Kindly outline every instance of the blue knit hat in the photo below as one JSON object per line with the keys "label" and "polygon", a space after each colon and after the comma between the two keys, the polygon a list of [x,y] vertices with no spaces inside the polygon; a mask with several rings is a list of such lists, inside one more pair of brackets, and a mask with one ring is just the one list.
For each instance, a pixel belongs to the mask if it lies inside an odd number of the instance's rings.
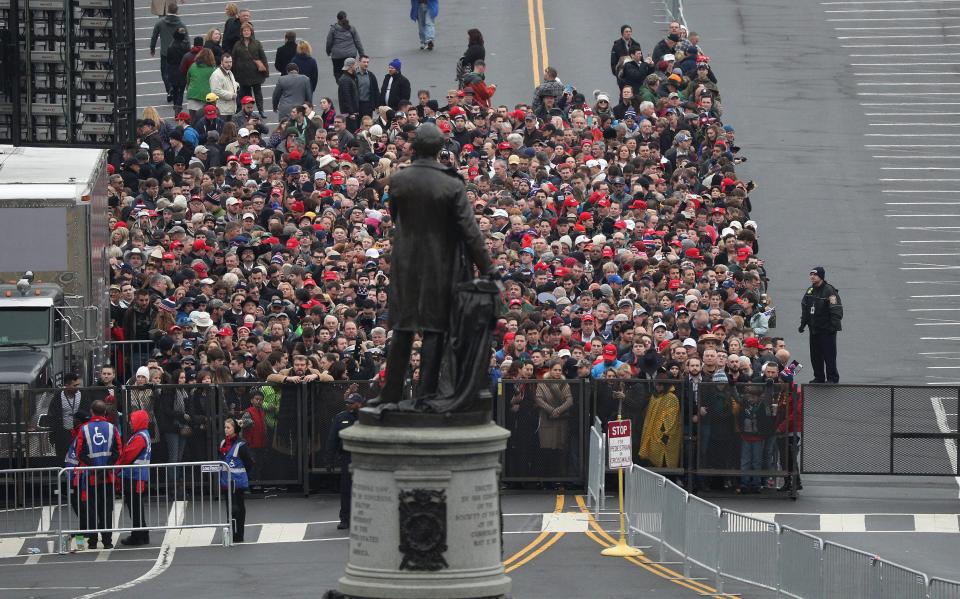
{"label": "blue knit hat", "polygon": [[395,58],[387,64],[389,65],[387,66],[394,68],[395,70],[400,71],[401,69],[401,62],[399,58]]}

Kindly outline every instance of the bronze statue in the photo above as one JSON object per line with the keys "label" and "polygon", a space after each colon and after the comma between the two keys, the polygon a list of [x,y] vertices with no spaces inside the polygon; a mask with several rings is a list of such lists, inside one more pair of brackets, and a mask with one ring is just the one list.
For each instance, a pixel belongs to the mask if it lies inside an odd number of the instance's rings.
{"label": "bronze statue", "polygon": [[[466,197],[464,182],[454,169],[440,164],[436,158],[443,145],[443,135],[433,123],[420,125],[412,142],[416,157],[411,164],[391,177],[388,202],[391,216],[396,226],[392,243],[391,278],[388,298],[389,320],[392,336],[386,368],[386,381],[379,398],[370,403],[380,408],[442,413],[479,409],[478,396],[489,384],[484,385],[490,352],[490,334],[497,310],[498,275],[485,248],[484,241]],[[405,374],[416,332],[422,333],[420,376],[417,395],[413,400],[401,401]],[[473,279],[474,264],[485,279]]]}

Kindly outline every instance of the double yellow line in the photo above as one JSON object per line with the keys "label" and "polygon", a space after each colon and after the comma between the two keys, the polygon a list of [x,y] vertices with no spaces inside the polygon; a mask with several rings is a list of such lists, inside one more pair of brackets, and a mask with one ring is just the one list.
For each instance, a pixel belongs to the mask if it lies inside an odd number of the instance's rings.
{"label": "double yellow line", "polygon": [[[644,569],[659,577],[696,592],[700,595],[721,598],[728,597],[714,588],[701,582],[687,578],[675,571],[651,560],[645,556],[635,557],[625,557],[627,561]],[[605,548],[615,545],[618,541],[605,531],[599,525],[586,505],[582,496],[577,496],[576,501],[581,511],[588,516],[589,526],[593,531],[588,530],[585,534],[595,542]]]}
{"label": "double yellow line", "polygon": [[[546,551],[561,538],[564,536],[565,532],[559,532],[551,533],[547,531],[543,531],[532,541],[526,546],[511,556],[504,560],[505,572],[509,573],[534,559]],[[565,498],[564,494],[558,494],[556,499],[554,513],[559,513],[563,510]]]}
{"label": "double yellow line", "polygon": [[[541,82],[541,74],[544,68],[549,65],[549,59],[544,18],[543,0],[527,0],[531,50],[532,54],[532,65],[534,86],[539,86]],[[539,52],[537,41],[538,34],[540,39]]]}

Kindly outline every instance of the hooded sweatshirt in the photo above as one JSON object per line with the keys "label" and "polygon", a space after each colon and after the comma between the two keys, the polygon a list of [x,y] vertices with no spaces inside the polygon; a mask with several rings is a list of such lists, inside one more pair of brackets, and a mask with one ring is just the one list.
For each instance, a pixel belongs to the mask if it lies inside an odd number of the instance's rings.
{"label": "hooded sweatshirt", "polygon": [[172,15],[168,14],[160,18],[155,25],[151,37],[150,50],[153,54],[156,50],[158,38],[160,42],[160,49],[162,58],[166,56],[166,52],[173,40],[173,35],[176,30],[182,26],[186,30],[186,26],[178,15]]}
{"label": "hooded sweatshirt", "polygon": [[146,442],[141,435],[135,434],[142,430],[146,430],[149,425],[149,414],[144,410],[137,410],[131,413],[130,417],[133,433],[127,442],[123,447],[117,460],[117,465],[131,464],[136,458],[146,447]]}

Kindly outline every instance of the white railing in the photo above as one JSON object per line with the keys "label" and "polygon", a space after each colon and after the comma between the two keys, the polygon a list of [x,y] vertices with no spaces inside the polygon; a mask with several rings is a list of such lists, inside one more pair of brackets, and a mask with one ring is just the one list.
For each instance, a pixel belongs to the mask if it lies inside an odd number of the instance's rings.
{"label": "white railing", "polygon": [[960,599],[960,582],[928,577],[923,573],[862,551],[824,540],[789,527],[728,510],[688,493],[665,477],[634,464],[626,473],[625,511],[630,535],[641,535],[658,543],[661,562],[683,563],[685,576],[691,577],[693,566],[711,573],[718,592],[723,593],[724,580],[733,580],[778,592],[778,596],[802,599],[834,598],[853,599]]}

